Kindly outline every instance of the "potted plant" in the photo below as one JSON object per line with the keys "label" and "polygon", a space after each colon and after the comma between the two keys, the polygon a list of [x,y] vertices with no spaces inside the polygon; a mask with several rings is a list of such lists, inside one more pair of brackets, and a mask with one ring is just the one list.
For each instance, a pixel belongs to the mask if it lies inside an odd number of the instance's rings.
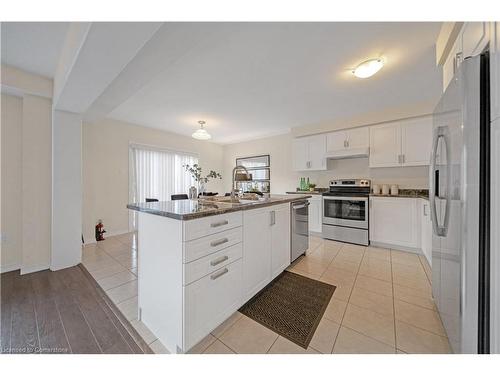
{"label": "potted plant", "polygon": [[316,184],[314,183],[309,183],[309,191],[314,191],[316,187]]}
{"label": "potted plant", "polygon": [[[192,177],[198,184],[198,192],[202,195],[205,191],[205,184],[209,182],[210,179],[222,179],[222,175],[220,173],[210,170],[206,176],[202,176],[202,169],[200,165],[196,163],[191,166],[189,164],[183,165],[185,169]],[[196,193],[195,193],[193,198],[196,197]]]}

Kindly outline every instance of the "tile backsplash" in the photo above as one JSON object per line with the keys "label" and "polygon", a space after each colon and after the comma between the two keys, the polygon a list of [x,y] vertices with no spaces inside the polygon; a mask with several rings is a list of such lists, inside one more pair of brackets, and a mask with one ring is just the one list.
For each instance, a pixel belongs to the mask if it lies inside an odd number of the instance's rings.
{"label": "tile backsplash", "polygon": [[368,178],[372,180],[372,184],[397,184],[401,188],[428,189],[429,185],[429,170],[428,166],[410,167],[376,168],[369,168],[368,163],[368,158],[355,158],[351,159],[328,160],[328,170],[324,171],[315,171],[298,173],[298,178],[302,177],[309,177],[311,182],[316,183],[318,187],[323,187],[328,186],[329,181],[334,179],[355,178]]}

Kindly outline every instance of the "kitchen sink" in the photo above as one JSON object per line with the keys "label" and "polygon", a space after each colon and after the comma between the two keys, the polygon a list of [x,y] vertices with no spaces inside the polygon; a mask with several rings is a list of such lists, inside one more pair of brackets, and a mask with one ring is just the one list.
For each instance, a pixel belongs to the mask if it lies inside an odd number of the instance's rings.
{"label": "kitchen sink", "polygon": [[233,198],[229,196],[227,197],[207,197],[199,198],[199,200],[217,203],[221,203],[242,204],[249,204],[258,202],[263,200],[258,198],[248,197],[239,198],[237,197]]}

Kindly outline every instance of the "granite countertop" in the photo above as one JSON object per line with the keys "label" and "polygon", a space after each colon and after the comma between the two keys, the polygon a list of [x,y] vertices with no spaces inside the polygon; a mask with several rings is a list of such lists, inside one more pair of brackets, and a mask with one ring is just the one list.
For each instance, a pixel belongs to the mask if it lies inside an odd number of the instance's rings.
{"label": "granite countertop", "polygon": [[271,195],[268,199],[249,203],[234,203],[211,201],[203,199],[166,201],[145,203],[131,203],[127,205],[128,209],[171,218],[179,220],[189,220],[232,212],[259,208],[278,204],[291,202],[310,198],[311,194],[302,194],[300,195]]}
{"label": "granite countertop", "polygon": [[286,192],[286,194],[299,194],[316,195],[322,195],[323,192],[321,191],[289,191],[291,192]]}
{"label": "granite countertop", "polygon": [[429,199],[429,190],[427,189],[399,189],[399,194],[397,195],[385,194],[375,194],[371,193],[370,196],[381,197],[407,198],[416,198]]}

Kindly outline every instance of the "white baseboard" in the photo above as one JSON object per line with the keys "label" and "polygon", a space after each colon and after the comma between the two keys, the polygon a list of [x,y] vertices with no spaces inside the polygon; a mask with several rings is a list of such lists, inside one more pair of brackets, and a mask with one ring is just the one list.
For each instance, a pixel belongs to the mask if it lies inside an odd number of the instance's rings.
{"label": "white baseboard", "polygon": [[80,255],[80,260],[78,261],[74,264],[69,264],[60,265],[62,264],[56,265],[58,264],[51,264],[50,269],[52,271],[56,271],[67,268],[76,266],[77,265],[81,263],[81,257]]}
{"label": "white baseboard", "polygon": [[21,275],[40,271],[49,269],[50,267],[50,265],[46,263],[42,264],[38,264],[26,266],[21,266]]}
{"label": "white baseboard", "polygon": [[370,246],[397,250],[409,252],[419,255],[424,255],[421,249],[419,248],[415,248],[397,245],[378,242],[374,241],[370,241]]}
{"label": "white baseboard", "polygon": [[[105,233],[105,238],[124,234],[132,232],[129,230],[120,230],[118,231],[114,231]],[[90,240],[85,239],[85,245],[98,243],[97,242],[95,239],[95,237],[94,237]]]}
{"label": "white baseboard", "polygon": [[18,270],[22,267],[20,265],[16,263],[11,263],[13,264],[2,264],[0,267],[0,273],[4,273],[13,271]]}

